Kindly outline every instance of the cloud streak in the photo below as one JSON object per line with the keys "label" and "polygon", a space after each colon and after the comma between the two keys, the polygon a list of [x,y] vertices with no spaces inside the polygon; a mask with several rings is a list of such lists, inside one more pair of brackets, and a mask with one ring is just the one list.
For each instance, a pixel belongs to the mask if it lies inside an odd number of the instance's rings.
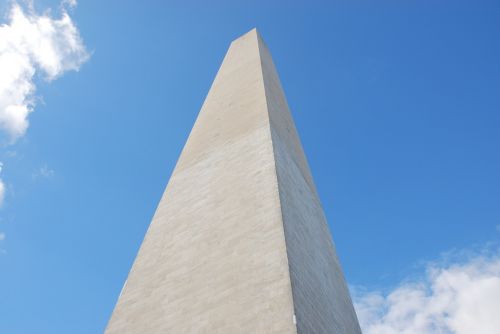
{"label": "cloud streak", "polygon": [[[1,207],[4,201],[5,195],[5,185],[1,177],[0,179],[0,207]],[[3,168],[3,164],[1,161],[0,163],[0,175],[1,173]]]}
{"label": "cloud streak", "polygon": [[[51,18],[49,10],[44,14],[39,15],[32,9],[24,10],[18,3],[14,2],[9,10],[7,23],[0,26],[0,128],[6,135],[8,143],[12,144],[26,133],[29,123],[28,116],[35,108],[35,96],[36,86],[34,80],[38,72],[46,81],[52,81],[67,71],[76,70],[90,57],[88,53],[76,26],[63,5],[60,18]],[[75,5],[77,1],[71,1],[70,4]]]}
{"label": "cloud streak", "polygon": [[49,168],[47,164],[45,164],[43,165],[32,173],[33,180],[34,179],[43,178],[50,178],[54,177],[55,173],[55,172],[53,169]]}
{"label": "cloud streak", "polygon": [[477,255],[465,261],[461,260],[445,264],[428,264],[425,276],[418,280],[404,282],[388,293],[377,291],[361,293],[355,289],[355,306],[364,334],[410,334],[433,333],[447,334],[451,333],[460,334],[480,333],[485,334],[495,334],[500,333],[500,318],[498,314],[500,307],[500,254],[497,250],[493,255]]}

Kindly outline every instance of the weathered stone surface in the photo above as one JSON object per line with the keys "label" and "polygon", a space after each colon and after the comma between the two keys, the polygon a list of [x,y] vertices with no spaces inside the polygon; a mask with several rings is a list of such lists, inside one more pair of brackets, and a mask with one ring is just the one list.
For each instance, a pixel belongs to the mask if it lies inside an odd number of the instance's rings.
{"label": "weathered stone surface", "polygon": [[232,43],[206,99],[157,209],[106,330],[106,334],[193,333],[361,333],[358,324],[311,175],[273,63],[267,48],[256,31],[252,30]]}

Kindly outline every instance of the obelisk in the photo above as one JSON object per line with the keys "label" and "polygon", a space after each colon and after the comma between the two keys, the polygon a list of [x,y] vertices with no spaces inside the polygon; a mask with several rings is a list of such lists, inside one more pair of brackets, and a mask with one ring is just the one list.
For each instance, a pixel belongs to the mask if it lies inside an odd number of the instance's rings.
{"label": "obelisk", "polygon": [[304,334],[361,333],[352,303],[311,174],[275,68],[268,49],[255,29],[232,42],[208,94],[158,206],[106,329],[106,334],[199,333],[297,333]]}

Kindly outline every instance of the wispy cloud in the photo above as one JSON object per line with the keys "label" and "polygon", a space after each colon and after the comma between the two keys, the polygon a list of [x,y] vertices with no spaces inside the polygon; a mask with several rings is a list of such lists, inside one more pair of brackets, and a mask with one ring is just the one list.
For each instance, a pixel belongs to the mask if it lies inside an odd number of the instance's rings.
{"label": "wispy cloud", "polygon": [[5,184],[1,178],[0,181],[0,206],[2,206],[4,201],[5,195]]}
{"label": "wispy cloud", "polygon": [[61,3],[62,6],[67,6],[71,8],[72,8],[76,7],[77,3],[77,0],[63,0]]}
{"label": "wispy cloud", "polygon": [[[4,232],[0,232],[0,242],[4,241],[6,238],[6,234]],[[0,254],[5,254],[8,252],[5,249],[1,248],[0,249]],[[0,245],[1,247],[1,243]]]}
{"label": "wispy cloud", "polygon": [[38,72],[48,81],[52,81],[68,70],[77,70],[88,59],[89,55],[84,45],[77,28],[67,11],[65,3],[72,6],[76,5],[76,1],[64,1],[59,18],[53,18],[48,11],[43,14],[38,14],[31,8],[24,9],[18,2],[13,2],[9,10],[7,23],[0,26],[0,129],[4,131],[9,142],[12,143],[24,135],[29,125],[28,116],[34,110],[36,86],[34,80],[35,76]]}
{"label": "wispy cloud", "polygon": [[[5,195],[5,185],[1,177],[0,179],[0,207],[2,206],[4,201]],[[0,175],[1,173],[3,168],[3,164],[1,161],[0,163]]]}
{"label": "wispy cloud", "polygon": [[55,175],[55,171],[53,169],[49,168],[47,164],[45,164],[41,166],[41,167],[34,171],[32,175],[34,179],[41,178],[51,178]]}
{"label": "wispy cloud", "polygon": [[496,251],[487,255],[480,254],[470,257],[458,259],[444,263],[431,263],[427,265],[426,273],[421,279],[406,281],[387,293],[376,291],[368,292],[355,289],[354,295],[356,310],[365,334],[410,334],[433,333],[448,334],[452,333],[459,334],[479,333],[484,334],[495,334],[500,333],[500,318],[498,314],[500,307],[500,251]]}

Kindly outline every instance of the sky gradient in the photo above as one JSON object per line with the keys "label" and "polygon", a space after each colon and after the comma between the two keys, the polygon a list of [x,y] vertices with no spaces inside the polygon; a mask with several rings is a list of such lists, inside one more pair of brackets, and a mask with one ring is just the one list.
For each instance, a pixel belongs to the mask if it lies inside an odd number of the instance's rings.
{"label": "sky gradient", "polygon": [[[60,19],[65,11],[81,38],[80,48],[60,55],[60,67],[50,67],[34,56],[39,48],[26,53],[36,70],[30,82],[35,86],[27,130],[14,140],[4,126],[0,151],[3,202],[0,211],[0,333],[102,333],[157,204],[230,42],[256,26],[272,53],[326,213],[345,275],[363,312],[365,333],[388,333],[399,326],[413,329],[407,333],[429,332],[437,324],[406,323],[397,316],[392,320],[390,311],[401,306],[386,296],[396,293],[417,292],[426,297],[415,309],[415,315],[439,297],[441,278],[466,274],[470,284],[447,285],[454,297],[485,280],[493,283],[480,294],[500,298],[500,67],[500,4],[496,1],[378,1],[287,2],[245,1],[183,2],[84,1],[80,3],[39,0],[31,10],[22,2],[20,7],[26,17]],[[0,56],[14,51],[2,44],[3,32],[13,24],[9,14],[15,3],[0,0]],[[455,320],[444,324],[443,333],[471,333],[458,312]],[[490,320],[488,311],[500,306],[493,299],[483,303],[487,328],[473,328],[477,333],[499,330]],[[11,94],[0,92],[0,124]],[[415,289],[414,282],[428,286],[431,293]],[[71,35],[56,35],[61,46]]]}

